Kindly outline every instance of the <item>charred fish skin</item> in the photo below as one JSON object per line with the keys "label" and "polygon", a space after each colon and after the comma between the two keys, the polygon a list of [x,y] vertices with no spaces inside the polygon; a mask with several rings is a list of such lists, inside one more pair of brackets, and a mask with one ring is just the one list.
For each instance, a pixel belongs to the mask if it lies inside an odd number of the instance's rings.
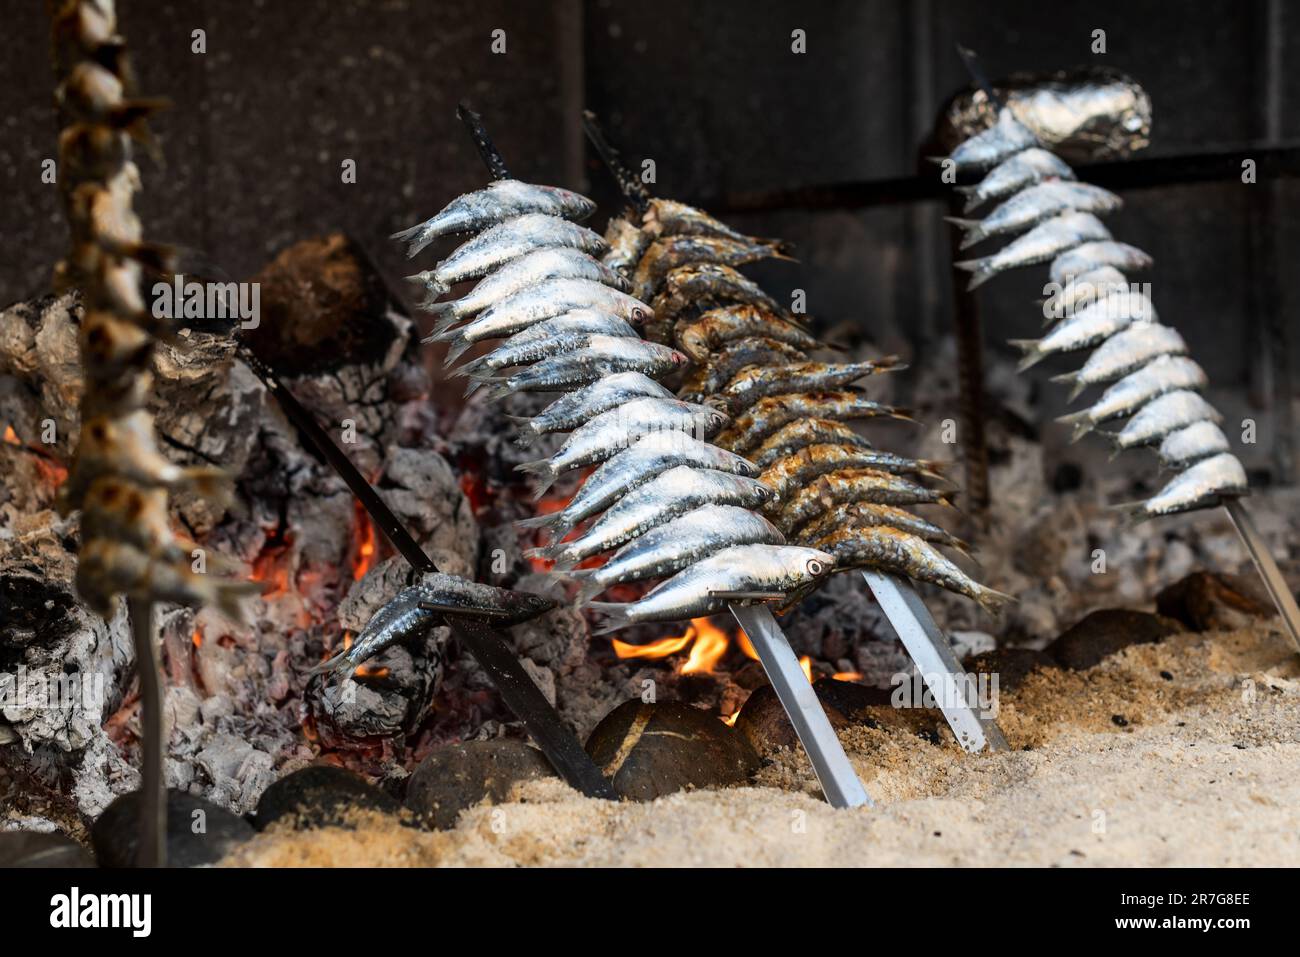
{"label": "charred fish skin", "polygon": [[663,289],[651,304],[657,318],[666,321],[673,321],[687,308],[705,305],[714,308],[726,304],[749,305],[789,320],[794,318],[759,286],[732,267],[715,263],[701,263],[692,266],[680,267],[669,273],[665,280]]}
{"label": "charred fish skin", "polygon": [[959,248],[964,249],[991,238],[1022,232],[1051,217],[1073,211],[1102,215],[1117,211],[1122,205],[1122,200],[1112,192],[1086,183],[1049,181],[1030,186],[1003,202],[982,219],[974,220],[947,216],[948,221],[965,232]]}
{"label": "charred fish skin", "polygon": [[1174,477],[1160,490],[1146,501],[1130,506],[1122,506],[1136,519],[1147,519],[1219,505],[1226,498],[1249,494],[1249,483],[1244,469],[1239,460],[1230,453],[1220,453],[1211,457],[1202,459]]}
{"label": "charred fish skin", "polygon": [[674,349],[642,340],[592,335],[581,348],[546,358],[508,377],[480,376],[471,373],[472,377],[496,383],[487,394],[491,401],[519,392],[544,392],[565,391],[591,384],[604,376],[626,372],[640,372],[652,378],[657,378],[688,364],[688,357]]}
{"label": "charred fish skin", "polygon": [[704,504],[733,504],[755,509],[773,500],[772,492],[758,480],[725,472],[682,465],[669,469],[638,486],[619,499],[577,540],[557,543],[539,551],[538,555],[555,561],[558,567],[569,567],[602,552],[615,548],[684,513]]}
{"label": "charred fish skin", "polygon": [[729,239],[738,243],[751,244],[780,245],[779,241],[752,237],[739,232],[699,209],[678,201],[652,197],[645,217],[644,228],[660,236],[699,236]]}
{"label": "charred fish skin", "polygon": [[953,188],[966,199],[965,212],[969,213],[983,204],[1005,197],[1046,179],[1075,180],[1076,176],[1070,166],[1050,151],[1037,147],[1030,147],[1011,156],[997,165],[975,186],[958,186]]}
{"label": "charred fish skin", "polygon": [[853,431],[847,424],[833,420],[813,417],[798,419],[783,426],[770,436],[748,457],[761,471],[779,459],[812,445],[832,444],[855,449],[871,450],[875,447],[869,440]]}
{"label": "charred fish skin", "polygon": [[742,240],[708,236],[679,235],[660,238],[651,243],[638,263],[632,277],[633,294],[644,301],[651,301],[659,291],[668,272],[679,267],[707,262],[736,266],[767,259],[792,259],[781,247],[758,241]]}
{"label": "charred fish skin", "polygon": [[574,432],[555,454],[547,459],[519,465],[517,469],[531,474],[538,480],[540,489],[546,489],[564,472],[602,463],[628,447],[641,436],[654,432],[684,432],[703,441],[720,430],[728,420],[726,416],[715,408],[662,398],[642,398],[632,400],[593,418]]}
{"label": "charred fish skin", "polygon": [[1075,427],[1071,442],[1076,441],[1104,422],[1131,414],[1150,401],[1166,393],[1178,390],[1200,391],[1209,383],[1203,369],[1190,358],[1166,355],[1158,358],[1120,380],[1106,390],[1096,403],[1080,412],[1060,417],[1057,421]]}
{"label": "charred fish skin", "polygon": [[1148,297],[1143,293],[1125,289],[1091,303],[1057,326],[1042,339],[1034,340],[1009,339],[1010,344],[1020,349],[1023,354],[1017,371],[1024,371],[1048,356],[1088,348],[1104,341],[1132,324],[1158,322],[1158,316]]}
{"label": "charred fish skin", "polygon": [[884,526],[915,536],[927,542],[948,547],[969,556],[972,550],[971,546],[942,527],[899,507],[865,502],[850,502],[834,506],[799,530],[794,543],[804,545],[812,544],[846,528]]}
{"label": "charred fish skin", "polygon": [[757,513],[738,506],[707,503],[649,531],[621,547],[603,566],[591,569],[575,569],[566,574],[582,584],[576,602],[582,606],[600,593],[615,585],[667,577],[727,547],[746,544],[785,544],[785,538],[777,528]]}
{"label": "charred fish skin", "polygon": [[819,393],[800,393],[764,397],[755,403],[747,413],[734,421],[732,425],[715,439],[717,445],[742,455],[756,447],[785,424],[801,418],[819,418],[840,420],[885,417],[911,421],[909,411],[875,402],[856,392],[835,391]]}
{"label": "charred fish skin", "polygon": [[624,277],[630,277],[634,271],[637,263],[656,237],[651,233],[621,216],[610,218],[604,236],[610,248],[601,261]]}
{"label": "charred fish skin", "polygon": [[938,463],[915,460],[888,452],[848,447],[832,444],[808,446],[781,458],[767,466],[759,476],[760,480],[772,490],[780,501],[788,501],[798,489],[823,475],[848,469],[869,469],[927,479],[942,479]]}
{"label": "charred fish skin", "polygon": [[656,432],[644,436],[597,468],[583,483],[565,508],[558,512],[522,520],[516,523],[519,528],[548,528],[556,539],[561,539],[581,522],[606,509],[632,490],[670,469],[681,466],[720,471],[751,478],[757,477],[757,469],[744,458],[679,432]]}
{"label": "charred fish skin", "polygon": [[828,392],[848,386],[857,381],[883,372],[897,370],[903,367],[895,355],[878,360],[844,363],[805,362],[779,367],[758,367],[742,369],[723,386],[718,397],[730,415],[738,414],[760,399],[773,395],[800,392]]}
{"label": "charred fish skin", "polygon": [[1219,423],[1223,417],[1197,393],[1187,390],[1176,390],[1164,394],[1144,406],[1124,427],[1120,432],[1107,434],[1118,451],[1159,443],[1170,433],[1202,420]]}
{"label": "charred fish skin", "polygon": [[888,526],[874,526],[842,529],[820,539],[816,545],[834,556],[837,567],[854,567],[863,566],[887,569],[918,581],[928,582],[969,597],[992,615],[998,615],[1006,604],[1015,601],[1013,597],[986,587],[974,581],[928,543],[916,536]]}
{"label": "charred fish skin", "polygon": [[[449,315],[456,319],[464,319],[485,309],[500,300],[538,282],[548,279],[585,279],[604,284],[626,293],[631,289],[630,283],[618,273],[580,249],[565,246],[540,248],[509,261],[480,280],[469,293],[460,299],[438,302],[428,300],[419,307],[434,315]],[[429,270],[406,278],[421,285],[435,299],[438,285],[433,271]]]}
{"label": "charred fish skin", "polygon": [[578,428],[600,414],[641,397],[672,398],[672,392],[641,372],[624,372],[605,377],[593,384],[558,398],[536,416],[520,423],[521,430],[531,437],[560,432],[568,432]]}
{"label": "charred fish skin", "polygon": [[1230,451],[1230,442],[1217,424],[1204,420],[1172,432],[1163,439],[1158,450],[1161,463],[1171,469],[1182,470],[1204,459]]}
{"label": "charred fish skin", "polygon": [[679,347],[697,362],[706,362],[722,344],[738,339],[756,337],[778,341],[804,352],[816,350],[820,345],[816,339],[796,324],[778,314],[750,305],[733,305],[720,307],[706,311],[695,320],[677,330],[677,340]]}
{"label": "charred fish skin", "polygon": [[1072,388],[1069,398],[1073,401],[1085,388],[1118,380],[1140,368],[1153,359],[1166,355],[1184,355],[1189,351],[1185,341],[1175,329],[1155,322],[1132,325],[1108,339],[1095,350],[1079,371],[1052,377],[1052,381],[1071,384]]}
{"label": "charred fish skin", "polygon": [[951,504],[942,492],[918,484],[904,477],[874,469],[850,469],[822,476],[787,502],[781,503],[775,515],[775,522],[788,537],[796,537],[801,528],[836,505],[851,502],[892,505]]}
{"label": "charred fish skin", "polygon": [[953,267],[973,273],[967,290],[977,288],[1000,273],[1054,259],[1059,262],[1062,255],[1075,247],[1110,239],[1111,234],[1096,216],[1089,213],[1067,212],[1045,220],[995,253],[982,258],[956,262]]}
{"label": "charred fish skin", "polygon": [[781,363],[802,363],[808,360],[807,354],[792,346],[774,339],[759,337],[748,337],[730,341],[706,363],[696,365],[679,390],[679,398],[693,402],[716,401],[720,404],[726,405],[719,395],[722,389],[739,374],[747,369],[763,367],[781,368]]}
{"label": "charred fish skin", "polygon": [[428,220],[394,234],[389,238],[408,243],[408,258],[412,258],[439,236],[485,230],[508,219],[530,214],[539,214],[579,221],[586,219],[595,211],[595,204],[584,196],[561,188],[529,184],[507,179],[494,182],[484,189],[460,196]]}
{"label": "charred fish skin", "polygon": [[699,617],[725,610],[735,599],[729,596],[743,593],[782,595],[820,581],[834,566],[834,556],[822,550],[798,547],[751,544],[726,548],[685,569],[659,585],[637,602],[625,604],[592,602],[588,607],[594,611],[601,626],[596,633],[602,634],[640,623]]}

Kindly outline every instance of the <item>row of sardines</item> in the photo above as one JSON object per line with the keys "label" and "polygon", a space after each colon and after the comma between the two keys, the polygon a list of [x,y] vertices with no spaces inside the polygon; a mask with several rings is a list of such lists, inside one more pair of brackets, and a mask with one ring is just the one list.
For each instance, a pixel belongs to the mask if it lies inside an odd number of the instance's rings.
{"label": "row of sardines", "polygon": [[1079,370],[1053,378],[1072,386],[1071,400],[1093,385],[1106,387],[1092,405],[1061,420],[1073,427],[1076,440],[1112,420],[1128,419],[1115,431],[1101,430],[1118,450],[1154,447],[1162,465],[1176,473],[1157,493],[1130,508],[1137,517],[1153,517],[1220,505],[1225,498],[1248,492],[1246,474],[1219,425],[1223,416],[1199,394],[1207,384],[1206,374],[1187,354],[1187,344],[1176,330],[1160,323],[1151,300],[1140,285],[1131,284],[1126,274],[1151,267],[1153,259],[1140,249],[1115,240],[1099,217],[1121,208],[1121,199],[1107,190],[1078,181],[1069,164],[1041,146],[1033,132],[1004,107],[992,127],[967,139],[947,158],[959,172],[985,173],[976,185],[956,188],[965,196],[966,214],[993,204],[981,219],[950,218],[963,231],[962,248],[991,239],[1014,237],[995,253],[955,265],[972,273],[970,289],[1005,271],[1050,261],[1050,295],[1044,305],[1046,332],[1041,339],[1011,341],[1023,354],[1022,371],[1049,356],[1093,349]]}
{"label": "row of sardines", "polygon": [[[619,271],[598,258],[610,250],[605,238],[579,224],[595,210],[589,199],[567,190],[503,179],[456,199],[431,219],[395,235],[414,257],[439,236],[472,234],[437,266],[411,277],[428,295],[421,308],[437,316],[430,340],[448,343],[447,365],[491,400],[519,393],[556,393],[552,402],[518,427],[524,444],[543,436],[568,435],[552,456],[521,467],[535,479],[539,498],[555,483],[577,486],[564,508],[519,523],[545,537],[548,543],[530,553],[553,562],[556,573],[580,585],[579,601],[590,606],[606,632],[642,622],[675,621],[720,612],[735,600],[783,601],[824,579],[834,563],[833,556],[819,549],[789,546],[779,528],[757,511],[776,497],[747,459],[708,441],[735,423],[719,405],[679,399],[660,381],[688,367],[687,353],[646,339],[637,331],[653,323],[652,310]],[[590,600],[613,586],[660,581],[636,602],[599,602]],[[438,302],[456,283],[479,280],[464,297]],[[470,348],[492,342],[491,351],[462,362]]]}
{"label": "row of sardines", "polygon": [[669,200],[647,199],[641,207],[611,221],[606,236],[612,246],[604,262],[630,281],[634,296],[653,305],[654,317],[647,334],[683,352],[693,364],[681,383],[677,398],[723,410],[731,421],[714,439],[716,445],[751,462],[771,496],[758,507],[788,541],[833,555],[836,570],[868,567],[928,582],[970,597],[992,612],[1008,597],[979,584],[939,550],[942,546],[965,554],[967,546],[942,527],[912,512],[912,505],[949,504],[938,464],[879,450],[850,426],[850,421],[880,418],[909,419],[904,412],[872,400],[856,383],[900,366],[894,356],[874,361],[826,362],[812,357],[825,348],[810,333],[803,318],[786,309],[736,267],[766,259],[790,259],[785,243],[743,235],[697,209]]}

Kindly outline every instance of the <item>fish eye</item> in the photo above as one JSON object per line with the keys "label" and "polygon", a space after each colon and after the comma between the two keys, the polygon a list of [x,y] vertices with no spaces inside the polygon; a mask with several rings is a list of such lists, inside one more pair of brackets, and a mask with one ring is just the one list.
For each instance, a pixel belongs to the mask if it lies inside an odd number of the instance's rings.
{"label": "fish eye", "polygon": [[807,572],[810,576],[817,577],[824,573],[825,567],[821,561],[817,559],[809,559],[806,565]]}

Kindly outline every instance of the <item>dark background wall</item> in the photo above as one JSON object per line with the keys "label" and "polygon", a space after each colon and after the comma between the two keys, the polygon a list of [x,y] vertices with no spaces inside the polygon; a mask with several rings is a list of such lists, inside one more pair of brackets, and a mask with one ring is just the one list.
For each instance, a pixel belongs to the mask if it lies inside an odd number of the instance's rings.
{"label": "dark background wall", "polygon": [[[283,246],[309,235],[342,228],[355,236],[393,278],[411,270],[385,236],[432,213],[451,196],[482,184],[483,172],[453,112],[462,97],[482,111],[517,177],[589,189],[612,211],[616,197],[585,149],[577,116],[584,104],[595,109],[630,159],[654,158],[661,194],[706,202],[738,192],[910,175],[939,105],[967,80],[952,49],[957,39],[979,51],[990,74],[1102,64],[1128,71],[1148,88],[1155,106],[1152,155],[1298,138],[1300,72],[1288,68],[1300,52],[1300,11],[1278,0],[1208,0],[1194,4],[1117,0],[1072,4],[1033,2],[700,2],[416,0],[198,0],[189,4],[119,0],[122,24],[146,92],[169,95],[177,107],[156,122],[167,160],[162,168],[143,162],[146,190],[139,203],[151,236],[198,249],[238,278],[250,275]],[[1273,366],[1262,360],[1266,314],[1294,315],[1300,303],[1285,268],[1300,248],[1295,182],[1249,186],[1232,183],[1132,191],[1113,231],[1155,254],[1154,295],[1163,317],[1183,330],[1213,376],[1267,394]],[[948,239],[938,203],[861,210],[775,210],[733,218],[756,233],[788,236],[799,245],[801,266],[766,272],[775,288],[806,288],[811,312],[832,323],[851,322],[889,347],[920,348],[952,323]],[[6,0],[6,55],[0,63],[1,302],[40,291],[66,239],[55,188],[40,183],[40,161],[55,154],[44,4]],[[997,282],[980,296],[991,348],[1038,331],[1030,277]],[[507,54],[490,53],[491,30],[506,30]],[[808,53],[792,54],[790,33],[807,30]],[[357,162],[357,184],[340,183],[340,162]],[[1107,54],[1090,53],[1091,33],[1107,30]],[[191,30],[206,30],[207,53],[191,53]]]}

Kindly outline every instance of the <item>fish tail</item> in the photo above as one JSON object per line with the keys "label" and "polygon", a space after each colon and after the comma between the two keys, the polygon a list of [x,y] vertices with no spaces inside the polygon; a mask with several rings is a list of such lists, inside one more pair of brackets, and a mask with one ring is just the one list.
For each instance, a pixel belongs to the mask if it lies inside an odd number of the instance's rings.
{"label": "fish tail", "polygon": [[797,261],[796,257],[793,255],[795,247],[793,243],[783,240],[772,240],[763,242],[772,252],[772,258],[793,262]]}
{"label": "fish tail", "polygon": [[321,675],[329,675],[337,673],[346,669],[354,664],[347,656],[349,652],[345,649],[339,651],[328,659],[309,669],[305,674],[309,678]]}
{"label": "fish tail", "polygon": [[944,216],[945,221],[963,230],[965,234],[962,239],[959,248],[964,249],[981,241],[984,237],[979,220],[948,216]]}
{"label": "fish tail", "polygon": [[534,496],[534,501],[540,500],[558,477],[559,472],[553,465],[549,459],[542,459],[534,461],[522,463],[516,466],[516,470],[532,476],[539,484]]}
{"label": "fish tail", "polygon": [[1040,340],[1032,339],[1010,339],[1009,344],[1021,351],[1022,355],[1017,367],[1017,372],[1022,372],[1033,366],[1043,359],[1046,354],[1040,349]]}
{"label": "fish tail", "polygon": [[1086,383],[1081,380],[1080,376],[1076,373],[1063,373],[1063,374],[1052,376],[1050,381],[1062,384],[1067,384],[1071,385],[1071,389],[1068,398],[1071,402],[1079,396],[1086,388]]}
{"label": "fish tail", "polygon": [[[472,360],[460,367],[448,372],[448,377],[453,378],[469,376],[473,376],[475,372],[483,367],[487,360],[486,355]],[[448,368],[451,360],[444,359],[444,368]]]}
{"label": "fish tail", "polygon": [[873,373],[887,372],[892,371],[905,371],[909,366],[903,361],[901,357],[895,354],[891,354],[874,360],[869,360],[866,364],[871,366]]}
{"label": "fish tail", "polygon": [[562,521],[563,512],[554,512],[518,520],[514,523],[518,528],[527,530],[536,529],[551,529]]}
{"label": "fish tail", "polygon": [[972,273],[971,279],[967,287],[968,291],[974,290],[992,278],[995,272],[991,265],[989,257],[954,262],[954,268]]}
{"label": "fish tail", "polygon": [[934,480],[949,481],[946,471],[952,464],[949,462],[943,462],[935,460],[919,459],[917,461],[918,469],[917,474],[925,478]]}
{"label": "fish tail", "polygon": [[918,421],[914,416],[914,410],[906,407],[886,407],[886,415],[891,418],[912,423],[918,423]]}
{"label": "fish tail", "polygon": [[431,330],[431,338],[440,341],[446,341],[454,337],[455,332],[448,334],[452,327],[458,323],[459,317],[455,315],[444,315],[436,320]]}
{"label": "fish tail", "polygon": [[589,604],[596,596],[605,590],[605,586],[594,577],[598,569],[570,569],[563,573],[566,577],[579,583],[580,587],[575,597],[574,601],[577,606],[583,606]]}
{"label": "fish tail", "polygon": [[465,339],[459,339],[450,343],[444,361],[444,367],[448,367],[456,362],[473,344],[469,341]]}
{"label": "fish tail", "polygon": [[593,615],[595,627],[592,634],[597,635],[607,634],[628,627],[634,623],[630,619],[627,603],[590,602],[587,606]]}
{"label": "fish tail", "polygon": [[429,314],[441,317],[439,323],[450,314],[453,322],[460,318],[456,311],[460,300],[447,300],[436,302],[431,300],[436,299],[436,296],[430,295],[420,306],[421,310]]}
{"label": "fish tail", "polygon": [[992,589],[977,583],[973,583],[973,598],[987,613],[996,618],[1000,618],[1005,607],[1017,601],[1015,597],[1009,594]]}
{"label": "fish tail", "polygon": [[[408,243],[407,258],[413,258],[430,244],[434,238],[432,231],[424,232],[425,223],[422,223],[390,235],[389,239]],[[447,291],[447,286],[433,279],[429,279],[426,283],[431,292],[438,288],[437,296]]]}
{"label": "fish tail", "polygon": [[1078,441],[1086,435],[1093,431],[1096,425],[1090,417],[1088,410],[1087,410],[1058,417],[1057,421],[1064,425],[1071,426],[1074,430],[1070,440],[1072,444]]}
{"label": "fish tail", "polygon": [[489,389],[486,394],[486,401],[491,402],[498,401],[507,397],[514,391],[508,382],[498,382]]}

